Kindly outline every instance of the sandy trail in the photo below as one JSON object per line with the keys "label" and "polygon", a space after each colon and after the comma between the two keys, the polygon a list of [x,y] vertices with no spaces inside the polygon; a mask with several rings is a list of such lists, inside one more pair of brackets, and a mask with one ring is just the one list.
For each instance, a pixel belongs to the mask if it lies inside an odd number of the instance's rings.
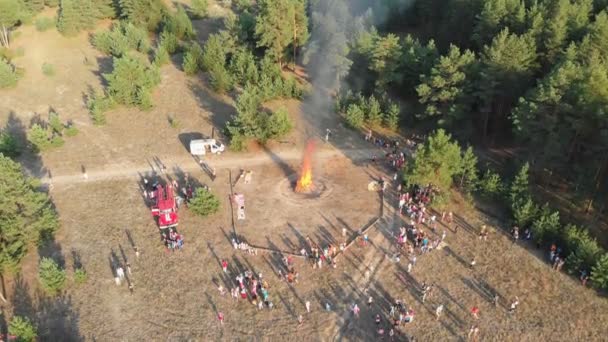
{"label": "sandy trail", "polygon": [[[137,178],[141,175],[161,171],[151,158],[144,162],[134,165],[127,165],[123,163],[109,164],[102,169],[86,169],[87,179],[85,179],[82,172],[77,172],[70,174],[53,174],[52,178],[44,177],[40,180],[46,184],[50,184],[54,186],[84,182],[98,182],[113,179],[120,179]],[[257,165],[292,162],[301,159],[303,153],[301,149],[291,149],[278,152],[269,151],[268,153],[246,154],[227,154],[219,156],[213,156],[204,159],[209,165],[217,169],[244,168]],[[354,161],[361,161],[369,158],[378,150],[373,148],[340,150],[335,148],[327,148],[316,152],[314,158],[318,160],[325,160],[333,158],[348,158]],[[193,157],[187,156],[157,157],[166,168],[167,172],[171,173],[174,167],[179,167],[182,172],[193,172],[201,170],[201,166],[197,163]]]}

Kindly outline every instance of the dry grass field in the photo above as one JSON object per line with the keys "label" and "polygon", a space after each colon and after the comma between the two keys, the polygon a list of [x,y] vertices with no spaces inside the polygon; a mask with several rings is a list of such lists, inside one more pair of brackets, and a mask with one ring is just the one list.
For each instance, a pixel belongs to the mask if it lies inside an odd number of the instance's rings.
{"label": "dry grass field", "polygon": [[[40,155],[25,154],[21,160],[31,174],[52,185],[50,192],[62,223],[55,242],[39,248],[32,247],[19,274],[5,277],[9,304],[2,308],[8,315],[19,314],[34,318],[43,341],[319,341],[377,341],[374,315],[388,316],[391,302],[401,298],[417,315],[393,340],[405,341],[414,336],[417,341],[465,341],[471,324],[480,326],[480,341],[606,341],[608,337],[608,301],[593,290],[583,288],[574,278],[551,270],[543,253],[523,243],[514,244],[505,234],[505,224],[476,211],[456,194],[450,206],[461,228],[457,233],[442,225],[437,232],[447,231],[446,247],[418,257],[412,272],[406,273],[407,260],[391,261],[395,250],[393,237],[403,220],[395,211],[396,201],[393,187],[385,194],[383,215],[371,231],[369,247],[353,246],[339,258],[337,268],[314,269],[302,259],[295,260],[300,276],[298,285],[280,281],[281,255],[260,252],[256,257],[231,248],[232,214],[229,200],[231,176],[246,168],[254,172],[252,184],[237,184],[234,191],[246,194],[247,220],[236,223],[239,233],[257,245],[299,251],[303,235],[319,243],[340,241],[343,226],[352,234],[378,215],[380,196],[367,190],[367,183],[381,176],[388,180],[391,176],[382,166],[367,165],[370,156],[384,154],[344,127],[337,118],[303,101],[272,102],[269,106],[286,106],[297,125],[293,133],[282,141],[241,153],[229,152],[208,160],[219,172],[214,182],[202,171],[184,147],[184,138],[192,131],[211,136],[234,113],[233,98],[210,92],[203,77],[187,77],[174,63],[162,68],[162,82],[154,94],[155,108],[148,112],[123,107],[108,113],[108,124],[102,127],[92,126],[82,98],[92,88],[101,88],[100,72],[106,72],[110,61],[90,47],[86,33],[69,40],[52,30],[40,34],[32,26],[23,28],[15,45],[24,49],[25,55],[16,59],[16,64],[30,66],[16,88],[0,92],[0,122],[22,136],[35,116],[45,117],[51,107],[65,120],[73,120],[81,132],[62,147]],[[204,220],[181,208],[179,229],[185,236],[185,249],[169,254],[160,242],[158,230],[140,193],[140,176],[152,174],[154,157],[166,164],[170,176],[181,178],[186,172],[221,198],[221,211]],[[48,254],[63,262],[71,278],[74,263],[82,263],[90,278],[84,285],[71,285],[59,297],[45,297],[39,289],[36,277],[38,258]],[[275,309],[260,311],[246,300],[235,301],[219,293],[217,286],[234,287],[236,274],[247,270],[260,271],[268,282]],[[313,176],[328,185],[327,195],[306,201],[292,195],[289,178],[298,173],[306,139],[318,140]],[[114,259],[132,264],[133,295],[125,285],[115,286],[111,266]],[[436,284],[433,295],[423,303],[419,286],[424,282]],[[202,21],[196,23],[202,40],[208,31],[217,28],[217,23]],[[479,241],[476,235],[483,223],[492,228],[488,241]],[[45,62],[55,65],[56,76],[45,77],[39,67]],[[521,303],[514,315],[508,313],[508,304],[517,295]],[[348,309],[353,302],[362,307],[360,318],[353,317]],[[335,130],[329,144],[320,140],[327,127]],[[474,305],[480,307],[480,318],[476,323],[469,312]],[[223,274],[220,264],[221,259],[229,260],[230,275]],[[435,307],[445,305],[443,317],[435,320]],[[220,327],[216,317],[219,311],[226,315],[225,325]],[[176,129],[168,125],[168,115],[180,122]],[[501,297],[498,307],[491,304],[494,293]],[[312,313],[306,313],[304,302],[312,302]],[[473,270],[468,265],[474,255],[478,263]],[[80,173],[84,166],[90,178],[85,181]],[[375,297],[372,307],[366,306],[368,296]],[[305,317],[302,326],[296,321],[300,313]],[[142,251],[136,259],[133,244]]]}

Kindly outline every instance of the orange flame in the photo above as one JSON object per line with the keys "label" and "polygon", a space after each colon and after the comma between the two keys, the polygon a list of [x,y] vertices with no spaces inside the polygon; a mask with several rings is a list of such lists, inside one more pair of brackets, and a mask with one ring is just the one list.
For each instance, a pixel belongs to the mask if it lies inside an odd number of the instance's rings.
{"label": "orange flame", "polygon": [[311,190],[313,186],[312,175],[312,156],[314,149],[314,143],[311,139],[307,144],[304,155],[301,171],[300,177],[297,182],[295,190],[297,192],[305,192]]}

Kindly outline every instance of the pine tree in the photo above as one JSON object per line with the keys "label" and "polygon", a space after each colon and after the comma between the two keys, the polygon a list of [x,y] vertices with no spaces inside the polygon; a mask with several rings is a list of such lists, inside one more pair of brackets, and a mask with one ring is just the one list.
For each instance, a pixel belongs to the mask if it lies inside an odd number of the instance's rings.
{"label": "pine tree", "polygon": [[0,0],[0,46],[8,48],[10,47],[10,34],[12,30],[24,17],[24,13],[22,5],[19,1],[11,0]]}
{"label": "pine tree", "polygon": [[24,317],[18,316],[14,316],[11,320],[8,329],[8,333],[13,336],[15,336],[18,342],[35,342],[37,337],[37,332],[35,327],[30,320]]}
{"label": "pine tree", "polygon": [[402,55],[402,48],[399,42],[399,38],[393,34],[389,34],[384,37],[379,37],[375,40],[374,45],[370,53],[370,69],[377,74],[377,86],[385,90],[390,85],[401,79],[401,76],[398,72]]}
{"label": "pine tree", "polygon": [[96,20],[97,9],[96,8],[91,0],[79,0],[76,2],[77,6],[76,9],[78,13],[78,30],[88,30],[94,28]]}
{"label": "pine tree", "polygon": [[108,18],[112,19],[117,17],[117,11],[116,4],[114,0],[93,0],[94,12],[94,17],[98,19],[106,19]]}
{"label": "pine tree", "polygon": [[597,262],[593,267],[591,271],[591,279],[593,283],[596,287],[604,290],[608,290],[608,253],[605,253],[599,258]]}
{"label": "pine tree", "polygon": [[147,67],[144,61],[126,56],[119,58],[114,57],[113,64],[114,69],[111,73],[103,75],[108,83],[108,94],[118,103],[130,106],[139,106],[143,109],[147,109],[151,105],[149,94],[152,90],[160,81],[159,71],[154,67]]}
{"label": "pine tree", "polygon": [[531,197],[529,187],[529,182],[528,178],[529,170],[529,163],[525,162],[522,166],[511,184],[509,194],[510,202],[512,207],[516,206],[523,202],[527,201]]}
{"label": "pine tree", "polygon": [[381,106],[378,100],[372,95],[366,102],[367,106],[365,111],[366,117],[366,123],[373,127],[379,127],[382,122],[383,115],[382,111]]}
{"label": "pine tree", "polygon": [[22,0],[25,5],[25,6],[30,13],[35,14],[43,10],[44,8],[44,0]]}
{"label": "pine tree", "polygon": [[484,118],[481,124],[484,139],[488,136],[490,124],[497,129],[506,122],[508,110],[532,81],[532,77],[537,66],[535,44],[531,36],[527,35],[518,36],[505,29],[494,38],[491,45],[485,46],[482,54],[480,70],[479,95],[483,105],[481,110]]}
{"label": "pine tree", "polygon": [[19,77],[13,65],[9,63],[6,59],[0,57],[0,89],[14,87],[17,83]]}
{"label": "pine tree", "polygon": [[416,156],[413,162],[408,163],[404,175],[404,179],[408,185],[425,185],[431,183],[438,187],[443,195],[447,196],[453,182],[453,178],[462,168],[462,163],[461,150],[457,143],[451,140],[451,136],[442,129],[439,129],[427,138],[423,144],[420,144],[416,152]]}
{"label": "pine tree", "polygon": [[418,116],[422,118],[431,117],[438,117],[438,121],[440,125],[448,125],[462,118],[468,111],[465,101],[471,96],[471,79],[477,63],[474,53],[468,50],[461,53],[459,48],[452,45],[447,55],[440,57],[435,66],[431,69],[430,74],[421,76],[421,84],[415,89],[418,93],[420,103],[426,105],[425,112]]}
{"label": "pine tree", "polygon": [[257,39],[257,47],[267,47],[267,53],[276,61],[281,64],[283,59],[283,55],[285,50],[293,40],[295,9],[290,0],[262,0],[258,2],[259,10],[259,14],[257,19],[255,31]]}
{"label": "pine tree", "polygon": [[570,9],[570,0],[557,0],[548,2],[547,18],[542,40],[543,42],[543,49],[545,53],[545,63],[548,65],[554,63],[561,49],[565,47],[567,43],[568,33],[568,20]]}
{"label": "pine tree", "polygon": [[0,188],[0,197],[3,209],[0,213],[0,272],[4,273],[16,269],[22,259],[26,254],[28,247],[45,237],[50,237],[58,227],[58,219],[47,194],[41,191],[36,180],[26,177],[22,172],[20,165],[9,158],[0,154],[0,184],[4,184]]}
{"label": "pine tree", "polygon": [[149,31],[155,31],[157,28],[167,10],[164,4],[161,0],[118,0],[120,12],[120,17],[130,22],[139,27],[145,28]]}
{"label": "pine tree", "polygon": [[420,82],[420,75],[428,74],[439,57],[438,51],[433,40],[429,40],[426,45],[422,45],[418,40],[409,35],[403,40],[403,59],[399,73],[403,76],[402,85],[407,89],[414,89]]}
{"label": "pine tree", "polygon": [[459,187],[466,193],[470,193],[476,189],[478,182],[477,158],[475,155],[471,146],[469,146],[462,155],[462,159],[461,170],[455,175],[460,177],[459,182]]}
{"label": "pine tree", "polygon": [[485,45],[491,41],[494,36],[505,28],[507,28],[512,32],[519,34],[523,34],[526,17],[526,11],[524,2],[520,0],[486,0],[484,4],[483,8],[478,18],[478,22],[475,28],[475,32],[473,38],[480,47]]}
{"label": "pine tree", "polygon": [[40,262],[39,267],[39,271],[38,275],[40,283],[46,292],[52,295],[56,294],[64,288],[66,281],[66,275],[65,270],[60,267],[55,261],[47,257],[43,257]]}
{"label": "pine tree", "polygon": [[57,19],[57,28],[59,32],[66,36],[74,36],[79,32],[81,23],[80,19],[80,15],[76,0],[60,0],[60,6]]}
{"label": "pine tree", "polygon": [[539,217],[532,223],[531,230],[535,241],[539,244],[545,242],[549,242],[554,241],[558,238],[559,234],[560,226],[560,218],[559,211],[553,211],[553,213],[547,203],[542,208],[540,212]]}

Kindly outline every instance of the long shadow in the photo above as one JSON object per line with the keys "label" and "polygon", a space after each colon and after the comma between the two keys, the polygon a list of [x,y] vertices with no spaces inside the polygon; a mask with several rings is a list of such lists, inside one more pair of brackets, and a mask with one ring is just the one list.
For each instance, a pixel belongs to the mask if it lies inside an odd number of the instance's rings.
{"label": "long shadow", "polygon": [[497,295],[499,296],[499,299],[503,297],[497,290],[488,284],[484,281],[479,279],[471,279],[460,276],[462,282],[468,287],[472,290],[476,292],[479,296],[491,303],[493,303],[494,296]]}
{"label": "long shadow", "polygon": [[446,252],[447,255],[451,256],[457,260],[457,261],[465,267],[470,267],[470,263],[463,259],[461,256],[454,252],[450,246],[446,246],[442,249]]}
{"label": "long shadow", "polygon": [[281,169],[286,177],[288,177],[292,176],[297,173],[296,172],[292,167],[279,156],[267,147],[266,146],[262,146],[263,151],[270,156],[270,157]]}
{"label": "long shadow", "polygon": [[287,224],[288,226],[293,232],[296,236],[298,240],[299,245],[303,247],[300,248],[307,246],[307,243],[305,238],[297,228],[292,224],[288,222]]}
{"label": "long shadow", "polygon": [[36,292],[36,300],[32,299],[30,287],[22,277],[18,276],[15,281],[13,287],[13,296],[12,300],[13,314],[30,319],[36,326],[39,335],[37,341],[84,341],[84,337],[80,335],[79,328],[79,313],[74,310],[71,297],[63,294],[53,297],[48,297],[41,292]]}
{"label": "long shadow", "polygon": [[42,160],[38,154],[28,147],[29,145],[27,138],[27,131],[28,129],[23,122],[14,111],[10,111],[4,130],[10,133],[15,138],[20,149],[20,154],[14,158],[23,166],[27,174],[34,177],[41,178],[47,175],[49,171],[43,164]]}
{"label": "long shadow", "polygon": [[217,98],[217,95],[214,94],[207,89],[196,84],[190,83],[189,88],[196,98],[200,108],[211,114],[210,120],[206,116],[204,119],[213,125],[216,131],[221,132],[224,128],[227,122],[236,114],[236,110],[232,105],[228,104],[222,100]]}

